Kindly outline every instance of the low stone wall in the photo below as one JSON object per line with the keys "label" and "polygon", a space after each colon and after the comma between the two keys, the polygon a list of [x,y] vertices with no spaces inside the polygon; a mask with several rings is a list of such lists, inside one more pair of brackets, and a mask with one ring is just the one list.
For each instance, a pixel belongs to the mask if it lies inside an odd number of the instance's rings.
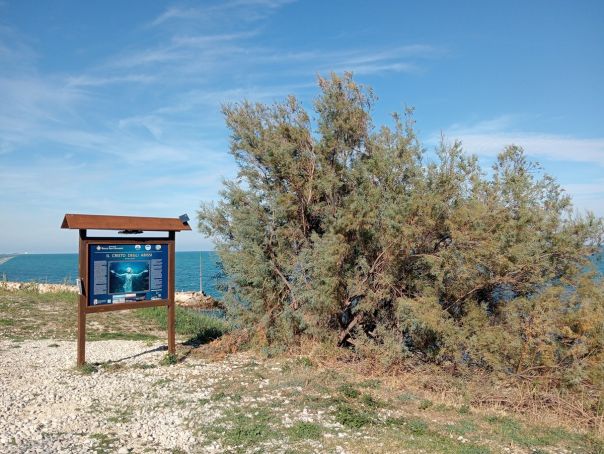
{"label": "low stone wall", "polygon": [[30,290],[36,290],[40,293],[67,292],[77,293],[78,290],[76,285],[56,284],[45,283],[25,282],[12,282],[0,281],[0,289],[8,290],[13,291],[29,289]]}
{"label": "low stone wall", "polygon": [[[78,293],[77,286],[73,285],[29,282],[16,282],[0,281],[0,289],[12,291],[23,290],[35,290],[41,293],[65,292]],[[175,301],[179,306],[202,309],[223,309],[221,302],[210,296],[205,295],[200,292],[175,292]]]}

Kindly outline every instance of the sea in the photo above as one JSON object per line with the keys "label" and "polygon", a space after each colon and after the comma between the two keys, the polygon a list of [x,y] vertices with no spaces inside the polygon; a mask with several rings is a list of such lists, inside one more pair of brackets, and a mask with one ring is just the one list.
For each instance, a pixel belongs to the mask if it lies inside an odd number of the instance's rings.
{"label": "sea", "polygon": [[[57,283],[75,284],[75,280],[78,275],[78,254],[22,254],[14,256],[0,256],[0,279],[5,281],[22,282]],[[221,297],[220,283],[221,279],[221,267],[218,255],[212,251],[204,251],[188,252],[175,252],[175,291],[199,291],[202,286],[206,294],[218,299]]]}
{"label": "sea", "polygon": [[[0,255],[0,279],[7,281],[75,284],[78,266],[78,254],[22,254],[10,257]],[[175,291],[199,291],[202,286],[205,293],[215,298],[220,299],[222,295],[221,288],[224,279],[221,275],[221,264],[218,255],[212,251],[183,252],[175,253],[176,268],[175,273]],[[604,276],[604,250],[593,260],[596,267]],[[201,283],[200,280],[200,267],[201,269]]]}

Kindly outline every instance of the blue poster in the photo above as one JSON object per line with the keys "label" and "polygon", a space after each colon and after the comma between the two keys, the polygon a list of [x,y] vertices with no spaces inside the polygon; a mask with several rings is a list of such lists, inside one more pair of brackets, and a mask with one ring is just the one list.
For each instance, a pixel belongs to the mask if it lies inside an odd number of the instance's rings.
{"label": "blue poster", "polygon": [[168,295],[168,244],[163,243],[118,244],[89,244],[89,263],[88,306],[154,300],[166,300]]}

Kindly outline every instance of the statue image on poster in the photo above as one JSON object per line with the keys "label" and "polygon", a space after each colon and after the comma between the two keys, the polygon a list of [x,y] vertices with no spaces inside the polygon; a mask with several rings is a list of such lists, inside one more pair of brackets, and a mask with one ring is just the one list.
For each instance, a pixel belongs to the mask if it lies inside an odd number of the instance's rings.
{"label": "statue image on poster", "polygon": [[131,262],[109,262],[109,294],[149,291],[149,261],[133,261]]}

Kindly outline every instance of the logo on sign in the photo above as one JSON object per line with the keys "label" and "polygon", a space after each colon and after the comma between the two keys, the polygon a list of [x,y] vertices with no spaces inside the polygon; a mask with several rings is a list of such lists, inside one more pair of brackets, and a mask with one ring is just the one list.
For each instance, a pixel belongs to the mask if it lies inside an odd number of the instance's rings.
{"label": "logo on sign", "polygon": [[151,245],[145,245],[145,250],[147,250],[147,251],[151,249]]}
{"label": "logo on sign", "polygon": [[161,244],[160,246],[159,244],[155,246],[156,250],[160,250],[161,248]]}
{"label": "logo on sign", "polygon": [[138,250],[142,249],[141,248],[141,245],[137,244],[136,246],[135,244],[135,249]]}

